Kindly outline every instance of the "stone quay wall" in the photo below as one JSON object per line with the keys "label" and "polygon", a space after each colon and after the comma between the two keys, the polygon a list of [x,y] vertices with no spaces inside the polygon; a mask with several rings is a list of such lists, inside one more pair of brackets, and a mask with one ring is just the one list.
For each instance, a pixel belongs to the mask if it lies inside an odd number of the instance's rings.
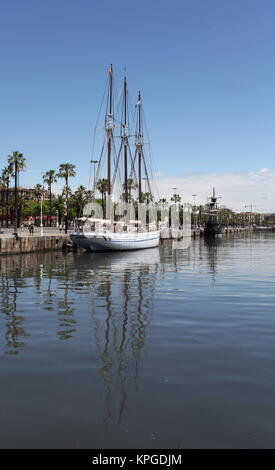
{"label": "stone quay wall", "polygon": [[66,248],[66,243],[72,243],[68,235],[64,235],[31,236],[5,237],[0,237],[0,255],[14,254],[25,253],[30,253],[40,251],[47,251],[60,250]]}

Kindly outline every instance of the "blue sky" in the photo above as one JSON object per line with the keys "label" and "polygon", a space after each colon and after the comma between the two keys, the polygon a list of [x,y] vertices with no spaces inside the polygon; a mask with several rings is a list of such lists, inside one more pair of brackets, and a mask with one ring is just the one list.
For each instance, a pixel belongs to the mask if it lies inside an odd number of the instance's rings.
{"label": "blue sky", "polygon": [[[141,1],[47,0],[0,1],[1,70],[0,155],[1,169],[5,164],[7,155],[14,150],[20,150],[26,155],[28,170],[39,173],[25,173],[21,178],[21,183],[30,186],[39,181],[41,171],[58,168],[59,163],[70,162],[76,164],[78,175],[74,184],[87,184],[93,132],[107,76],[109,64],[113,63],[118,90],[121,85],[125,67],[133,104],[140,88],[142,92],[155,169],[161,174],[160,187],[173,186],[173,177],[184,178],[178,181],[179,191],[190,197],[189,192],[198,194],[203,199],[208,194],[200,193],[199,178],[209,176],[210,194],[213,175],[231,175],[234,193],[234,176],[255,174],[272,175],[275,169],[275,0],[199,0]],[[266,210],[273,205],[275,211],[275,198],[270,191],[268,207],[251,192],[245,196],[245,178],[242,204],[253,201]],[[223,195],[225,205],[230,193]],[[185,192],[186,177],[190,184]]]}

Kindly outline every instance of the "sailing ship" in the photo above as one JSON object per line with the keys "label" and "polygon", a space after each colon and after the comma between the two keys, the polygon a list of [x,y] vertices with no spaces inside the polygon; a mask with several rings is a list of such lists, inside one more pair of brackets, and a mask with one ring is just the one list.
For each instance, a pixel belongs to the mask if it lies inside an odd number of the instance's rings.
{"label": "sailing ship", "polygon": [[[159,245],[160,235],[156,220],[150,224],[146,207],[153,199],[144,148],[143,117],[143,111],[141,94],[139,91],[136,107],[135,132],[131,134],[127,79],[124,78],[120,121],[116,120],[114,113],[114,94],[113,69],[111,65],[109,70],[107,100],[105,117],[103,145],[97,167],[97,174],[94,178],[93,189],[94,200],[100,181],[105,183],[105,202],[102,189],[102,207],[104,211],[101,218],[91,214],[83,218],[76,231],[69,236],[79,246],[89,251],[95,252],[100,251],[115,251],[136,250],[155,247]],[[113,214],[113,208],[122,203],[132,208],[117,216]],[[144,205],[146,217],[139,221],[137,217],[137,207],[140,203]],[[130,137],[135,137],[135,149],[134,156],[131,154]],[[115,137],[120,138],[120,146],[118,154],[116,154]],[[107,179],[100,178],[104,170],[107,174]],[[145,180],[145,187],[148,191],[142,191],[143,180]],[[132,196],[135,190],[136,199]],[[119,128],[119,136],[115,134]]]}
{"label": "sailing ship", "polygon": [[213,188],[213,192],[208,205],[208,219],[205,226],[204,231],[204,235],[208,237],[209,236],[214,236],[222,234],[222,225],[219,223],[218,218],[218,213],[217,198],[215,192],[215,188]]}

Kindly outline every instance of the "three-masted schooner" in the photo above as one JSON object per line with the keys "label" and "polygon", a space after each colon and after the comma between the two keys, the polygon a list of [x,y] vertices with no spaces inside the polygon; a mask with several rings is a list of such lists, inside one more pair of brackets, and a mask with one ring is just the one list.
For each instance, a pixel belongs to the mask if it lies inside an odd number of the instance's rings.
{"label": "three-masted schooner", "polygon": [[[75,232],[70,235],[72,240],[79,246],[89,251],[111,251],[134,250],[159,246],[160,234],[157,224],[157,219],[150,221],[148,215],[149,204],[153,199],[144,148],[142,100],[139,91],[136,107],[136,114],[135,131],[132,136],[130,132],[129,115],[128,88],[126,78],[124,78],[121,114],[118,126],[114,113],[113,66],[109,68],[107,101],[104,130],[104,138],[93,189],[94,199],[102,171],[105,169],[108,177],[104,179],[106,195],[105,201],[101,200],[104,211],[101,218],[90,215],[83,219],[83,223]],[[114,141],[116,128],[120,129],[120,147],[117,155]],[[118,215],[114,215],[114,208],[123,203],[127,210]],[[133,158],[129,142],[131,137],[135,137],[135,151]],[[144,218],[139,218],[137,207],[143,204]],[[142,180],[146,181],[148,192],[142,192]],[[136,190],[136,200],[132,195]],[[117,196],[119,203],[114,201]]]}

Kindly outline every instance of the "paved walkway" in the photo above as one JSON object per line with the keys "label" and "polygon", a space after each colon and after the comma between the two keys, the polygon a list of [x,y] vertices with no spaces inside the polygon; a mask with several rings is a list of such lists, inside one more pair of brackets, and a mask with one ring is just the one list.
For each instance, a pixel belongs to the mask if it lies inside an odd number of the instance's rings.
{"label": "paved walkway", "polygon": [[[23,230],[20,228],[18,228],[18,236],[24,237],[41,236],[41,228],[39,227],[34,227],[34,231],[33,235],[30,235],[27,227],[24,227]],[[49,228],[51,227],[43,227],[43,236],[56,236],[65,235],[65,234],[64,230],[60,231],[59,230],[59,229],[55,227]],[[0,234],[0,238],[11,238],[13,237],[14,229],[12,228],[1,228],[0,226],[0,232],[4,232]],[[70,229],[67,234],[69,234],[73,232],[73,231],[74,230]]]}

